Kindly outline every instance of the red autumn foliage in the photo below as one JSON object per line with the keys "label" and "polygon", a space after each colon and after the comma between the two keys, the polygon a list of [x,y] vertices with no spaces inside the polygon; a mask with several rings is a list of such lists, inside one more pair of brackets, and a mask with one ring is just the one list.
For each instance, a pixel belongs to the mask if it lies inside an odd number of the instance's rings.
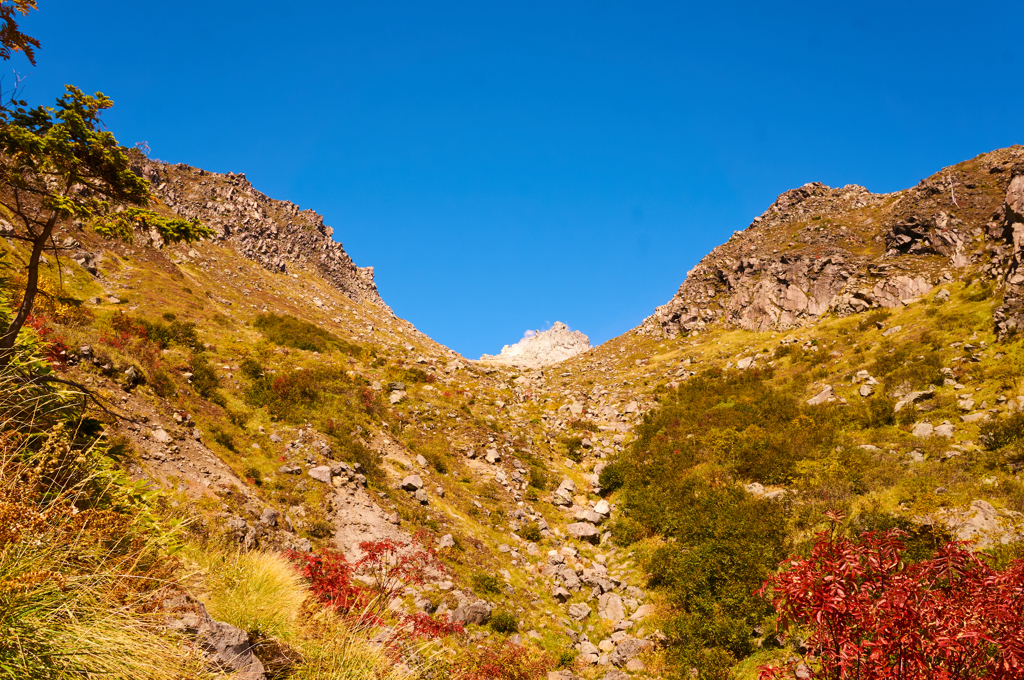
{"label": "red autumn foliage", "polygon": [[[364,542],[359,545],[363,555],[352,564],[342,554],[329,549],[319,555],[289,551],[286,556],[295,563],[303,577],[309,581],[311,590],[318,601],[343,615],[354,618],[360,624],[381,624],[393,600],[409,586],[421,585],[429,572],[444,573],[444,567],[437,559],[433,549],[425,546],[425,536],[417,534],[412,544],[390,540]],[[414,638],[432,638],[465,632],[460,624],[434,618],[424,613],[399,616],[401,626],[395,628]],[[374,581],[370,588],[353,583],[353,575],[360,572]]]}
{"label": "red autumn foliage", "polygon": [[[780,616],[780,629],[798,625],[812,631],[806,642],[809,658],[802,677],[842,680],[945,680],[983,678],[1005,680],[1024,677],[1024,560],[1016,560],[1002,570],[994,569],[960,543],[950,543],[939,549],[932,558],[911,565],[902,561],[904,531],[868,532],[853,540],[839,536],[836,527],[840,517],[831,514],[832,531],[819,534],[809,558],[794,557],[783,564],[786,568],[768,580],[760,591],[771,599]],[[762,667],[760,680],[792,676],[797,668],[797,661],[785,667]]]}
{"label": "red autumn foliage", "polygon": [[537,680],[546,676],[547,672],[553,665],[552,661],[544,656],[523,646],[507,642],[498,646],[486,646],[472,650],[450,670],[450,677],[456,680]]}
{"label": "red autumn foliage", "polygon": [[353,567],[342,554],[331,550],[327,550],[321,555],[289,551],[286,555],[296,566],[302,576],[309,581],[311,590],[315,598],[321,603],[336,610],[343,615],[360,614],[366,609],[368,594],[366,590],[355,585],[352,581]]}
{"label": "red autumn foliage", "polygon": [[462,635],[465,631],[461,623],[437,618],[423,612],[413,614],[403,616],[403,621],[407,626],[409,636],[413,638],[426,639],[433,639],[453,634]]}
{"label": "red autumn foliage", "polygon": [[54,331],[45,316],[37,314],[32,314],[26,319],[26,324],[35,330],[43,344],[46,361],[55,368],[62,368],[66,366],[68,355],[68,348],[66,344],[54,336]]}

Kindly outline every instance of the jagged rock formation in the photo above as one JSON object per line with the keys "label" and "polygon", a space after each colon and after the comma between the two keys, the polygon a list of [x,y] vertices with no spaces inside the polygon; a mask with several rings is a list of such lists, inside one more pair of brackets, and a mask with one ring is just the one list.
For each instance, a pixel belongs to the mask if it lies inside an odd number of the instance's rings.
{"label": "jagged rock formation", "polygon": [[877,307],[896,308],[929,292],[939,282],[953,280],[964,268],[973,266],[1005,288],[1004,304],[995,315],[1000,334],[1014,331],[1024,320],[1024,271],[1019,268],[1024,227],[1024,148],[1018,146],[995,151],[946,169],[908,190],[890,194],[874,194],[855,184],[836,189],[814,182],[784,193],[748,227],[700,261],[667,304],[657,308],[641,327],[644,332],[668,335],[696,331],[717,320],[749,330],[786,329],[810,323],[829,312],[843,316]]}
{"label": "jagged rock formation", "polygon": [[[336,287],[351,299],[369,302],[385,307],[374,282],[373,267],[357,267],[340,243],[331,239],[332,228],[324,224],[322,216],[311,210],[302,210],[291,202],[272,199],[254,189],[243,173],[217,174],[183,164],[172,165],[140,157],[136,161],[134,169],[151,183],[154,196],[171,211],[185,218],[197,218],[215,230],[220,240],[230,242],[240,254],[272,271],[283,272],[296,268],[308,268]],[[159,238],[153,233],[150,241],[159,248]]]}
{"label": "jagged rock formation", "polygon": [[1003,274],[1006,285],[1003,305],[995,311],[994,315],[997,331],[1001,337],[1019,331],[1024,325],[1024,267],[1021,262],[1024,258],[1024,167],[1018,165],[1014,170],[1014,176],[1010,183],[1002,210],[1002,215],[994,215],[995,219],[989,224],[989,235],[1002,241],[999,251],[993,258],[993,264],[998,266],[1001,260],[1007,263],[1004,271],[996,270]]}
{"label": "jagged rock formation", "polygon": [[536,331],[525,337],[516,344],[504,346],[499,355],[483,355],[480,360],[532,368],[539,368],[566,360],[590,349],[589,337],[579,331],[571,331],[563,322],[557,322],[547,331]]}

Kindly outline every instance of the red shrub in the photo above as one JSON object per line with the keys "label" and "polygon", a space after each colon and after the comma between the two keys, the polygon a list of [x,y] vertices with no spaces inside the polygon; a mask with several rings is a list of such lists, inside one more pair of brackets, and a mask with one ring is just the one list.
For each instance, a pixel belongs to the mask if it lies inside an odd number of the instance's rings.
{"label": "red shrub", "polygon": [[62,368],[66,365],[68,354],[68,348],[66,344],[55,337],[53,328],[49,326],[48,321],[44,315],[30,314],[25,323],[36,331],[43,345],[43,350],[46,361],[56,368]]}
{"label": "red shrub", "polygon": [[545,677],[548,670],[555,666],[551,660],[542,654],[522,646],[507,642],[497,647],[487,646],[471,650],[450,669],[450,677],[454,680],[535,680]]}
{"label": "red shrub", "polygon": [[[893,680],[990,678],[1000,680],[1024,677],[1024,560],[1017,560],[1003,570],[995,570],[957,542],[944,546],[931,559],[907,566],[902,559],[901,531],[865,534],[855,541],[838,536],[834,525],[840,518],[832,514],[833,530],[819,535],[809,558],[792,558],[784,563],[785,569],[768,580],[760,591],[770,597],[780,616],[780,628],[796,624],[812,630],[807,643],[812,678],[872,680]],[[795,662],[786,668],[762,667],[760,679],[778,678],[795,671]]]}
{"label": "red shrub", "polygon": [[386,539],[381,541],[363,542],[359,546],[364,555],[354,564],[355,570],[364,572],[374,580],[373,590],[377,593],[375,608],[380,612],[385,611],[393,599],[409,586],[422,584],[428,572],[432,570],[443,572],[444,568],[437,560],[433,550],[422,546],[421,541],[415,540],[411,546],[405,543]]}
{"label": "red shrub", "polygon": [[418,612],[414,614],[403,616],[403,622],[407,624],[408,636],[414,638],[431,639],[453,634],[462,635],[465,631],[461,623],[435,618],[423,612]]}
{"label": "red shrub", "polygon": [[308,580],[313,594],[319,602],[335,609],[343,615],[362,614],[368,603],[367,591],[352,583],[353,567],[341,553],[328,550],[322,555],[289,551],[285,555],[295,563],[302,576]]}
{"label": "red shrub", "polygon": [[[308,580],[313,594],[319,602],[336,610],[343,615],[358,616],[360,623],[381,623],[393,600],[410,585],[421,585],[429,572],[444,573],[444,567],[437,559],[433,550],[423,546],[423,537],[417,535],[412,544],[388,540],[360,543],[363,556],[354,563],[349,563],[343,554],[327,549],[320,555],[290,551],[285,555],[296,564],[302,576]],[[433,619],[424,613],[401,617],[413,637],[429,637],[462,632],[461,625]],[[368,588],[353,584],[353,574],[360,571],[373,580],[373,585]]]}

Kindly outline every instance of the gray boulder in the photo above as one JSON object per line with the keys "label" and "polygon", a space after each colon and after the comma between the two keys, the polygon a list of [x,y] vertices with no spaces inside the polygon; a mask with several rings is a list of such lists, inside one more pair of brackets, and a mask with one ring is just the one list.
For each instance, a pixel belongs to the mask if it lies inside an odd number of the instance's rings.
{"label": "gray boulder", "polygon": [[452,613],[452,620],[460,623],[481,625],[487,623],[491,615],[491,609],[489,604],[482,600],[471,603],[463,603]]}
{"label": "gray boulder", "polygon": [[588,617],[589,617],[592,611],[590,607],[583,603],[576,603],[569,606],[568,611],[570,617],[576,621],[582,621]]}
{"label": "gray boulder", "polygon": [[618,643],[615,650],[611,654],[609,658],[610,662],[616,666],[623,666],[635,656],[644,651],[653,647],[652,643],[648,641],[630,637],[626,637]]}
{"label": "gray boulder", "polygon": [[600,539],[600,532],[594,525],[584,522],[572,523],[566,527],[566,532],[571,536],[577,539],[589,542],[596,545]]}
{"label": "gray boulder", "polygon": [[248,635],[245,631],[226,623],[211,620],[203,623],[198,632],[197,641],[212,663],[218,667],[235,673],[234,677],[240,680],[266,680],[265,668],[252,651],[253,647]]}
{"label": "gray boulder", "polygon": [[601,595],[598,600],[598,615],[602,618],[617,622],[625,618],[625,609],[621,598],[617,593],[609,592]]}
{"label": "gray boulder", "polygon": [[311,468],[308,472],[309,476],[316,480],[327,484],[331,484],[331,468],[328,466],[319,466]]}
{"label": "gray boulder", "polygon": [[423,488],[423,481],[419,475],[410,475],[403,479],[401,483],[401,488],[406,491],[414,492]]}

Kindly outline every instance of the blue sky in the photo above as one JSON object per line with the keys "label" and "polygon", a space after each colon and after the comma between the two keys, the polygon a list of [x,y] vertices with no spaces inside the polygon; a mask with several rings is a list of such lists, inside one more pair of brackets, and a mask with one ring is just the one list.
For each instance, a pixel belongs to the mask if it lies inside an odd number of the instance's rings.
{"label": "blue sky", "polygon": [[1024,141],[1024,53],[1019,49],[1024,2],[765,3],[601,2],[265,2],[261,0],[164,3],[114,0],[97,3],[39,0],[40,8],[22,27],[43,42],[35,69],[16,59],[6,65],[28,75],[26,96],[33,104],[51,101],[66,83],[110,95],[116,104],[104,119],[123,144],[148,141],[154,157],[222,172],[244,172],[261,192],[319,211],[358,264],[375,266],[380,292],[396,313],[447,346],[475,359],[559,319],[600,343],[627,330],[668,300],[698,259],[764,210],[781,191],[812,181],[890,191],[910,186],[938,169],[986,151]]}

